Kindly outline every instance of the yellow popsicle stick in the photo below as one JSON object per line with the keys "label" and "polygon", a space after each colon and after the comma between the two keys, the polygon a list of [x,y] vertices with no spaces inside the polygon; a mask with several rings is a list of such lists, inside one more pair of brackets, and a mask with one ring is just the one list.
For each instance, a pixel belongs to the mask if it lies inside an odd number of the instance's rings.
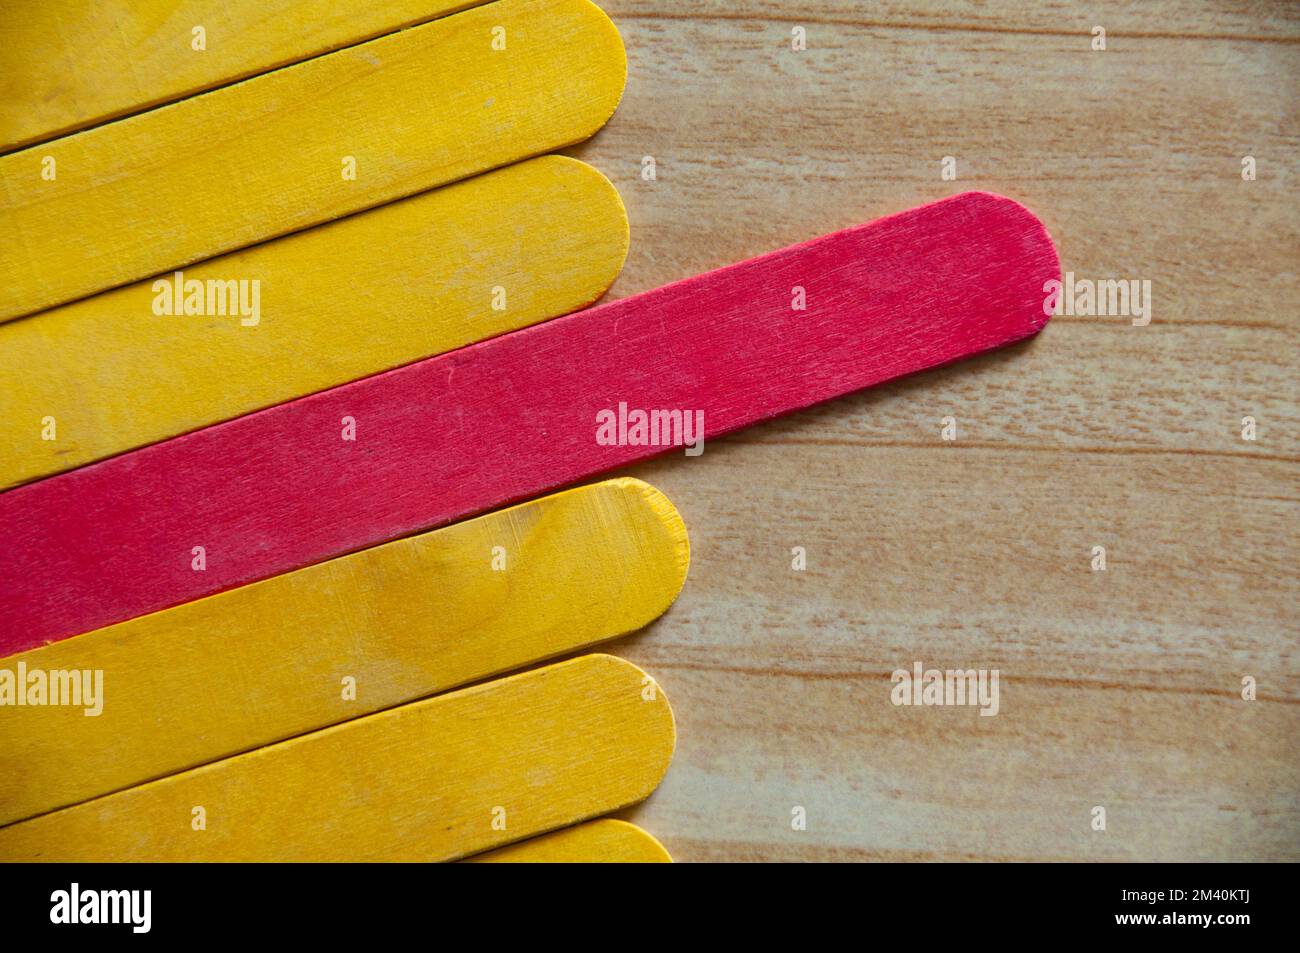
{"label": "yellow popsicle stick", "polygon": [[480,0],[248,0],[61,0],[55,3],[4,4],[0,9],[0,151],[57,135],[256,74],[471,6]]}
{"label": "yellow popsicle stick", "polygon": [[590,655],[382,712],[0,829],[0,861],[395,861],[450,860],[611,812],[648,797],[664,775],[676,744],[672,714],[662,690],[640,668],[606,655]]}
{"label": "yellow popsicle stick", "polygon": [[578,309],[594,301],[614,279],[626,255],[629,228],[617,190],[599,172],[573,159],[548,155],[184,269],[184,282],[235,279],[259,282],[257,323],[234,314],[222,317],[154,313],[159,293],[148,279],[0,326],[0,419],[7,421],[10,439],[0,442],[0,489],[36,479]]}
{"label": "yellow popsicle stick", "polygon": [[501,0],[0,158],[0,321],[188,264],[585,139],[610,117],[621,95],[626,71],[623,46],[613,23],[588,0]]}
{"label": "yellow popsicle stick", "polygon": [[470,863],[666,863],[672,860],[667,850],[651,835],[635,825],[617,819],[602,819],[588,822],[468,858],[463,862]]}
{"label": "yellow popsicle stick", "polygon": [[[658,490],[638,480],[622,478],[572,490],[418,536],[410,537],[0,660],[0,675],[29,686],[34,672],[90,672],[92,704],[35,706],[0,704],[0,824],[12,822],[581,648],[639,628],[661,614],[677,595],[687,572],[689,553],[685,529],[675,508]],[[94,692],[95,671],[102,672],[102,688]]]}

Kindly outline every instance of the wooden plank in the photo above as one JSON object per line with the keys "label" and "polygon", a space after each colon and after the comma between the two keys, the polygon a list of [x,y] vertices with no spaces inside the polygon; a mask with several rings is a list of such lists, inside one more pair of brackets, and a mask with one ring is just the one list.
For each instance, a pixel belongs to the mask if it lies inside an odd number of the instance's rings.
{"label": "wooden plank", "polygon": [[[666,610],[684,583],[690,556],[685,527],[668,499],[641,481],[619,479],[572,490],[420,536],[411,537],[21,654],[0,665],[0,679],[12,679],[8,698],[0,685],[0,824],[42,813],[591,645],[642,627]],[[60,672],[74,672],[96,700],[78,696],[76,706],[16,706],[34,679],[44,685]]]}
{"label": "wooden plank", "polygon": [[[610,117],[622,93],[626,62],[617,30],[604,14],[587,0],[501,0],[151,111],[0,158],[0,229],[8,239],[0,248],[0,320],[16,317],[307,227],[588,138]],[[496,28],[504,29],[504,49],[493,49]],[[43,178],[47,157],[54,161],[55,179]],[[348,158],[355,159],[355,178],[348,179]]]}
{"label": "wooden plank", "polygon": [[[1291,651],[1296,599],[1295,536],[1285,530],[1300,484],[1294,462],[1168,451],[1091,451],[1082,445],[1037,443],[1013,417],[979,411],[981,390],[1021,390],[999,361],[941,371],[778,424],[724,438],[693,467],[646,464],[632,471],[664,487],[691,520],[692,576],[677,605],[648,638],[631,637],[608,649],[655,673],[673,698],[680,734],[673,772],[657,798],[628,818],[665,838],[677,860],[1236,860],[1293,859],[1299,767],[1292,742],[1300,730],[1300,670]],[[919,660],[928,667],[1000,670],[1000,714],[983,718],[972,708],[896,708],[890,674]],[[997,440],[943,445],[925,410],[956,405]],[[900,418],[892,440],[873,434],[845,435],[854,417]],[[1067,323],[1052,321],[1030,351],[1043,362]],[[1068,406],[1065,396],[1043,382],[1032,390],[1048,406]],[[1091,571],[1092,545],[1108,546],[1108,571]],[[1100,804],[1108,811],[1109,831],[1092,831],[1090,810]],[[1259,683],[1258,701],[1243,701],[1241,678],[1250,673]],[[792,570],[791,547],[806,548],[807,570]],[[791,828],[794,806],[806,808],[806,830]],[[777,711],[762,700],[778,696],[791,702]]]}
{"label": "wooden plank", "polygon": [[51,4],[6,5],[0,9],[0,152],[177,99],[410,26],[474,5],[474,0],[394,0],[380,5],[363,0],[227,0],[219,5],[202,0],[67,0]]}
{"label": "wooden plank", "polygon": [[[1093,25],[1102,24],[1116,41],[1162,39],[1295,43],[1300,32],[1300,13],[1288,3],[1222,4],[1205,13],[1205,5],[1178,0],[1145,0],[1141,3],[1111,2],[1083,7],[1068,0],[1005,0],[992,6],[982,0],[947,0],[941,4],[916,0],[878,0],[867,5],[858,0],[747,0],[740,6],[733,0],[694,0],[688,6],[670,0],[649,4],[635,0],[610,0],[606,5],[620,23],[640,20],[655,25],[650,32],[664,34],[664,26],[680,23],[693,31],[702,27],[718,34],[720,39],[752,37],[767,32],[782,36],[788,49],[791,26],[803,25],[809,34],[809,50],[847,51],[861,35],[908,34],[907,43],[923,44],[930,35],[956,34],[942,37],[946,50],[957,49],[954,42],[969,34],[1012,34],[1041,37],[1083,38],[1090,43]],[[728,78],[745,70],[750,64],[741,62],[729,72]],[[719,51],[698,51],[699,58],[720,56]],[[648,55],[655,40],[641,47]],[[874,79],[882,78],[872,71],[861,71]]]}
{"label": "wooden plank", "polygon": [[[1300,346],[1296,282],[1300,4],[1259,3],[882,0],[605,0],[629,51],[629,85],[614,122],[574,153],[610,174],[627,206],[635,242],[611,295],[624,296],[893,209],[974,187],[1009,194],[1040,215],[1076,276],[1151,279],[1153,323],[1137,329],[1125,318],[1057,316],[1033,342],[879,387],[721,439],[689,466],[665,458],[628,470],[666,491],[690,523],[693,565],[683,597],[648,637],[629,637],[610,650],[656,672],[672,696],[680,727],[674,768],[655,797],[627,817],[661,837],[678,861],[859,859],[1225,861],[1300,860],[1299,657],[1296,653],[1300,408],[1294,397]],[[1003,668],[1002,713],[970,719],[970,710],[896,709],[888,702],[889,672],[913,662]],[[1110,804],[1107,832],[1091,831],[1091,807]],[[1110,570],[1090,571],[1094,544],[1109,546]],[[1106,24],[1109,50],[1089,49],[1091,25]],[[1242,701],[1240,677],[1254,672],[1261,697]],[[1259,440],[1241,439],[1244,414],[1258,416]],[[940,439],[941,418],[956,415],[958,441]],[[808,50],[790,50],[794,25],[807,27]],[[1258,179],[1242,181],[1242,156],[1258,158]],[[957,181],[940,179],[943,156],[957,157]],[[808,570],[791,570],[793,546],[807,547]],[[657,158],[657,181],[640,178],[644,155]],[[791,829],[794,805],[807,807],[807,830]]]}
{"label": "wooden plank", "polygon": [[[711,437],[870,385],[1021,340],[1044,326],[1044,283],[1060,273],[1050,238],[1032,214],[1014,202],[984,193],[971,193],[854,228],[251,415],[0,495],[0,524],[9,527],[9,544],[0,549],[0,648],[12,653],[530,496],[692,441],[683,428],[654,440],[609,426],[629,408],[670,410]],[[352,415],[369,436],[351,445],[338,439],[338,420]],[[191,555],[198,545],[207,554],[199,572]]]}
{"label": "wooden plank", "polygon": [[617,810],[647,797],[663,778],[674,748],[673,717],[665,695],[643,671],[610,656],[590,655],[386,711],[0,829],[0,859],[7,861],[407,861],[452,860]]}
{"label": "wooden plank", "polygon": [[[1177,0],[1083,7],[1067,2],[952,5],[919,0],[864,6],[856,1],[719,0],[704,11],[676,0],[606,0],[605,7],[621,28],[630,57],[629,82],[618,117],[599,137],[569,151],[609,174],[627,204],[639,253],[632,255],[611,292],[623,297],[823,231],[976,187],[1006,194],[1035,210],[1051,232],[1069,268],[1082,277],[1147,276],[1157,291],[1155,322],[1280,322],[1264,301],[1288,301],[1299,231],[1289,154],[1297,147],[1295,78],[1300,66],[1300,4],[1248,5],[1238,11]],[[1167,280],[1190,269],[1188,250],[1216,265],[1193,280]],[[1255,182],[1241,180],[1245,155],[1269,157]],[[1090,49],[1092,24],[1107,23],[1110,45],[1104,53]],[[808,30],[808,50],[791,51],[791,29],[801,23]],[[1240,226],[1216,233],[1203,227],[1207,214]],[[657,160],[657,179],[642,179],[641,160],[649,153]],[[956,159],[956,180],[941,179],[943,156]],[[1154,82],[1159,88],[1134,108],[1134,95]],[[1021,81],[1031,62],[1038,71],[1036,83]],[[1142,184],[1136,192],[1119,187],[1124,176]],[[1063,100],[1072,104],[1069,123],[1060,114]],[[1168,38],[1131,36],[1135,33],[1170,32]]]}
{"label": "wooden plank", "polygon": [[[0,419],[15,422],[11,439],[0,443],[0,489],[48,475],[572,311],[594,301],[610,285],[627,253],[627,222],[618,194],[598,171],[565,157],[542,157],[185,269],[181,280],[169,275],[159,290],[147,280],[0,326]],[[193,282],[239,280],[258,309],[228,316],[173,314],[173,293]]]}
{"label": "wooden plank", "polygon": [[666,863],[672,860],[666,849],[651,835],[635,825],[617,819],[599,819],[467,858],[465,863]]}

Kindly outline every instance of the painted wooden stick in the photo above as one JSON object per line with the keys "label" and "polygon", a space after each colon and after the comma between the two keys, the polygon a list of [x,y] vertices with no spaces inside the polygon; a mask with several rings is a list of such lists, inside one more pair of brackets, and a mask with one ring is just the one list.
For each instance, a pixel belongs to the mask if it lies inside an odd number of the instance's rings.
{"label": "painted wooden stick", "polygon": [[607,121],[621,96],[627,64],[618,32],[605,15],[587,0],[500,0],[492,3],[0,158],[0,276],[0,320],[16,317],[259,242],[586,139]]}
{"label": "painted wooden stick", "polygon": [[0,151],[46,139],[314,56],[473,5],[476,0],[392,0],[378,5],[371,0],[222,0],[133,0],[107,3],[102,0],[62,0],[58,3],[0,4]]}
{"label": "painted wooden stick", "polygon": [[[684,583],[690,556],[685,527],[668,498],[643,482],[624,478],[566,492],[419,536],[411,537],[46,646],[0,662],[0,825],[39,814],[572,651],[636,630],[664,612]],[[72,673],[76,696],[53,698],[66,682],[60,673]],[[43,705],[15,704],[37,690]]]}
{"label": "painted wooden stick", "polygon": [[[11,438],[0,442],[0,490],[436,354],[580,308],[597,299],[614,279],[627,253],[627,220],[618,193],[601,173],[573,159],[548,155],[184,269],[183,276],[137,283],[0,326],[0,413]],[[226,316],[185,315],[183,301],[213,281],[248,305],[247,314],[221,300]]]}
{"label": "painted wooden stick", "polygon": [[0,861],[413,861],[452,860],[606,814],[642,800],[655,789],[667,769],[675,744],[673,717],[664,694],[648,675],[629,663],[604,655],[591,655],[388,710],[0,829]]}
{"label": "painted wooden stick", "polygon": [[616,819],[599,819],[467,858],[464,863],[668,863],[672,860],[667,850],[652,835],[635,825]]}
{"label": "painted wooden stick", "polygon": [[[709,438],[855,390],[1024,339],[1045,325],[1044,282],[1060,276],[1057,255],[1041,222],[1012,200],[984,193],[968,193],[513,333],[0,494],[0,651],[19,651],[510,503],[668,450],[664,443]],[[633,413],[676,410],[680,433],[650,433]],[[356,420],[358,440],[338,439],[343,418]]]}

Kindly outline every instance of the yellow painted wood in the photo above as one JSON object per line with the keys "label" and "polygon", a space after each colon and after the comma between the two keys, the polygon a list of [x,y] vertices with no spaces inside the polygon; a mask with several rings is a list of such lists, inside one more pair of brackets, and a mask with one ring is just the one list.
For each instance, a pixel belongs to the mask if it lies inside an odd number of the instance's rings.
{"label": "yellow painted wood", "polygon": [[[185,281],[258,280],[260,317],[254,326],[239,316],[155,315],[153,282],[145,280],[0,326],[0,420],[6,420],[10,438],[0,443],[0,489],[45,476],[578,309],[599,297],[616,276],[626,254],[629,228],[615,188],[597,171],[568,157],[544,156],[184,269]],[[492,307],[496,288],[504,289],[504,310]]]}
{"label": "yellow painted wood", "polygon": [[640,668],[606,655],[590,655],[379,713],[0,829],[0,861],[397,861],[450,860],[617,810],[648,797],[666,772],[675,744],[673,716],[662,690]]}
{"label": "yellow painted wood", "polygon": [[635,825],[616,819],[598,819],[487,852],[465,859],[465,863],[666,863],[672,860],[667,850],[651,835]]}
{"label": "yellow painted wood", "polygon": [[[618,31],[589,0],[500,0],[0,158],[0,321],[188,264],[582,140],[608,120],[621,96],[627,64]],[[55,160],[56,179],[41,177],[47,155]],[[356,179],[344,179],[345,157],[356,159]]]}
{"label": "yellow painted wood", "polygon": [[[198,600],[0,660],[0,671],[102,671],[102,714],[86,717],[83,706],[0,706],[0,824],[32,816],[581,648],[639,628],[661,614],[677,595],[687,572],[690,548],[680,516],[665,496],[639,480],[621,478],[583,487]],[[354,700],[345,696],[347,678],[355,679]]]}
{"label": "yellow painted wood", "polygon": [[[6,150],[166,102],[434,18],[484,0],[278,0],[61,0],[49,3],[0,4],[0,150]],[[194,32],[202,26],[202,42]]]}

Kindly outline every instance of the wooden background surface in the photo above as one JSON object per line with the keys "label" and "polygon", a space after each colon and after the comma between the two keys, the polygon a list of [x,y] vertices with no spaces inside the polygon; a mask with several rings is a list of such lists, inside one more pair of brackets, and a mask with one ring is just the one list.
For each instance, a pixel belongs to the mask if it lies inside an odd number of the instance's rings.
{"label": "wooden background surface", "polygon": [[[684,594],[661,622],[609,649],[651,670],[666,688],[678,718],[678,751],[663,787],[629,817],[656,834],[679,861],[787,859],[1300,859],[1300,662],[1297,658],[1297,251],[1297,87],[1300,83],[1300,7],[1287,3],[1010,4],[753,0],[603,0],[625,39],[630,63],[626,97],[606,130],[572,153],[599,167],[619,186],[633,223],[630,260],[611,294],[621,296],[965,189],[994,189],[1028,204],[1055,235],[1065,268],[1082,278],[1140,278],[1153,282],[1152,323],[1136,328],[1124,317],[1056,317],[1035,342],[853,397],[712,443],[698,459],[674,455],[630,471],[664,490],[685,515],[694,555]],[[1002,712],[982,719],[973,708],[894,708],[889,673],[919,660],[932,668],[999,668]],[[1092,546],[1107,547],[1109,571],[1091,572]],[[940,418],[957,417],[958,442],[940,440]],[[807,547],[807,571],[790,570],[790,547]],[[942,156],[957,158],[958,181],[940,181]],[[1242,675],[1258,679],[1258,701],[1240,699]],[[1258,441],[1241,440],[1241,417],[1258,418]],[[807,50],[790,51],[792,26],[807,28]],[[1258,180],[1241,180],[1242,156],[1256,156]],[[1092,26],[1107,28],[1107,51],[1090,49]],[[657,180],[640,179],[641,156],[656,157]],[[1107,808],[1107,831],[1091,830],[1092,807]],[[793,806],[807,808],[807,830],[791,830]]]}

